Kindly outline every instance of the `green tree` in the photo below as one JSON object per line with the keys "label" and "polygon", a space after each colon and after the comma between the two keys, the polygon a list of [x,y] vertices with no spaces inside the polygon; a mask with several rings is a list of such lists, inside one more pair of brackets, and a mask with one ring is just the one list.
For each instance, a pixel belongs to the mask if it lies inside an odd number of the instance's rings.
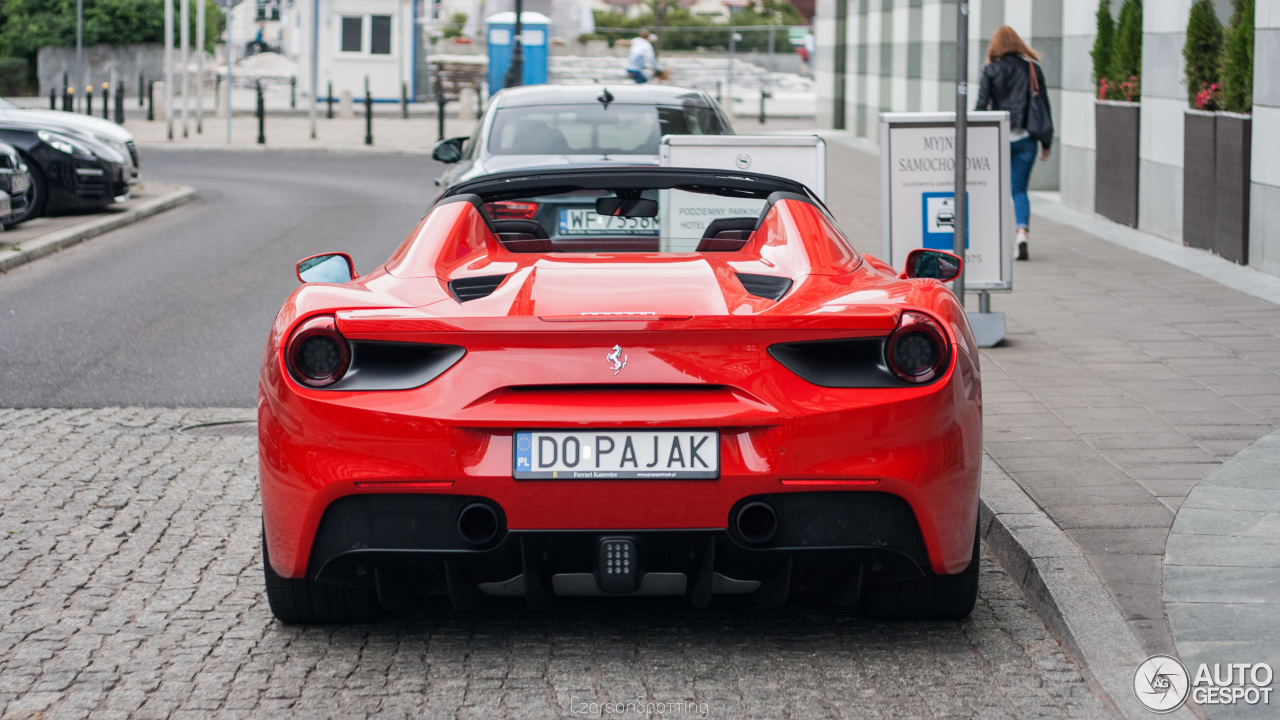
{"label": "green tree", "polygon": [[[76,27],[76,0],[0,0],[0,57],[19,57],[28,59],[29,73],[34,81],[37,51],[44,45],[74,46]],[[163,42],[164,0],[84,0],[84,20],[83,41],[86,46],[103,43],[117,45],[140,43]],[[225,27],[225,16],[212,0],[203,0],[206,4],[206,34],[203,44],[207,52],[212,52]],[[193,8],[190,20],[191,34],[195,35],[196,13]],[[175,11],[175,32],[179,20]]]}
{"label": "green tree", "polygon": [[1188,18],[1185,41],[1183,51],[1186,88],[1190,105],[1195,106],[1197,94],[1203,89],[1219,82],[1219,59],[1222,52],[1222,44],[1223,34],[1221,25],[1216,16],[1213,4],[1210,0],[1198,0],[1191,7]]}
{"label": "green tree", "polygon": [[1119,14],[1119,20],[1117,24],[1109,70],[1107,76],[1115,85],[1133,78],[1140,80],[1141,74],[1142,46],[1142,0],[1123,0]]}
{"label": "green tree", "polygon": [[1113,50],[1115,23],[1112,13],[1110,0],[1101,0],[1098,7],[1096,18],[1096,37],[1091,53],[1093,72],[1093,79],[1096,84],[1107,77]]}
{"label": "green tree", "polygon": [[1236,112],[1251,113],[1253,103],[1252,92],[1254,61],[1254,25],[1255,5],[1254,0],[1233,0],[1233,15],[1227,31],[1227,37],[1224,45],[1221,101],[1225,109]]}

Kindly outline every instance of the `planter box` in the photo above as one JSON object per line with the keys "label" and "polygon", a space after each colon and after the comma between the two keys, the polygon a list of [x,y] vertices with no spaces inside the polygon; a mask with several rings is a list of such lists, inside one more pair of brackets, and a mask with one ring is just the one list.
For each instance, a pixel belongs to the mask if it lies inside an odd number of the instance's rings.
{"label": "planter box", "polygon": [[1138,222],[1139,132],[1140,103],[1097,100],[1095,104],[1096,146],[1095,212],[1111,220],[1134,228]]}
{"label": "planter box", "polygon": [[1216,120],[1215,162],[1216,168],[1216,230],[1213,250],[1223,257],[1241,264],[1248,264],[1249,223],[1251,180],[1251,116],[1232,113],[1219,113]]}
{"label": "planter box", "polygon": [[1185,109],[1184,114],[1184,159],[1183,166],[1184,184],[1182,240],[1185,245],[1210,250],[1215,249],[1217,228],[1216,215],[1217,202],[1216,179],[1217,175],[1216,158],[1216,143],[1217,113],[1190,109]]}

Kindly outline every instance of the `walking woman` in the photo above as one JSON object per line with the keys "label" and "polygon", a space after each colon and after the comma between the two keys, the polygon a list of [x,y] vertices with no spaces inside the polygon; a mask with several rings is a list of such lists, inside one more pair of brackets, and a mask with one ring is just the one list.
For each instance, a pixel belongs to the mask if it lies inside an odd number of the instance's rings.
{"label": "walking woman", "polygon": [[1010,163],[1012,191],[1017,229],[1016,243],[1018,260],[1028,260],[1029,219],[1030,207],[1027,192],[1029,178],[1036,159],[1038,145],[1040,160],[1048,160],[1053,137],[1053,128],[1043,73],[1037,62],[1041,56],[1026,44],[1011,27],[1001,26],[994,32],[986,56],[987,64],[983,67],[976,110],[1005,110],[1009,112],[1011,133]]}

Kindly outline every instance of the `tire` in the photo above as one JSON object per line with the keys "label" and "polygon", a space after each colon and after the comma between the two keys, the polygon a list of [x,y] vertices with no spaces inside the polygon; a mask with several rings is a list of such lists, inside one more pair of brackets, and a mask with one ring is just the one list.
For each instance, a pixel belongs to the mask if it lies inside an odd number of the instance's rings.
{"label": "tire", "polygon": [[968,617],[975,607],[978,593],[981,550],[980,537],[976,529],[972,557],[968,567],[960,573],[953,575],[929,575],[915,579],[865,586],[861,594],[860,608],[865,615],[874,619],[899,621],[914,620],[957,621]]}
{"label": "tire", "polygon": [[263,542],[263,559],[266,594],[272,614],[284,624],[346,624],[367,623],[375,621],[384,614],[374,589],[319,583],[306,578],[294,579],[280,577],[271,567],[264,537]]}
{"label": "tire", "polygon": [[47,185],[43,173],[30,157],[22,155],[23,162],[27,164],[31,182],[31,186],[28,192],[30,199],[27,207],[24,211],[5,220],[3,224],[6,229],[42,215],[46,204],[47,196]]}

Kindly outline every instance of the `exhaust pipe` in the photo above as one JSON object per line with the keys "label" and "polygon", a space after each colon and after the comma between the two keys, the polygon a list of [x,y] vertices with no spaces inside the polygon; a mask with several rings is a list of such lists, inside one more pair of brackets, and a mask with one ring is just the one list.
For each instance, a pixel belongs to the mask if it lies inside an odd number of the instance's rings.
{"label": "exhaust pipe", "polygon": [[743,539],[752,544],[763,544],[772,538],[778,529],[778,520],[775,510],[767,503],[756,501],[744,505],[737,514],[736,521],[737,530]]}
{"label": "exhaust pipe", "polygon": [[463,540],[472,545],[480,546],[488,544],[498,535],[500,524],[497,514],[492,507],[484,503],[473,503],[463,508],[458,517],[458,531]]}

